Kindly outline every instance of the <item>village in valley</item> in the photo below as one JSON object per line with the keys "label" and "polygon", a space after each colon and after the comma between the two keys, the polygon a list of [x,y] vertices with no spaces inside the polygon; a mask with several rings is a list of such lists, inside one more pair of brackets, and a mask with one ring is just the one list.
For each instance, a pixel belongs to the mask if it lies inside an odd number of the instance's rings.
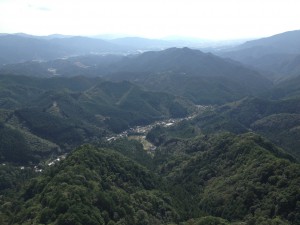
{"label": "village in valley", "polygon": [[204,111],[211,108],[213,106],[209,106],[197,105],[197,110],[193,114],[188,116],[189,117],[181,118],[173,118],[164,120],[156,121],[153,123],[148,125],[142,126],[136,126],[128,129],[118,134],[106,137],[105,140],[109,142],[110,142],[123,138],[127,138],[131,140],[136,140],[142,143],[143,146],[145,151],[147,151],[150,155],[154,155],[155,149],[156,151],[156,146],[154,145],[146,139],[146,137],[148,133],[152,129],[157,126],[168,127],[174,126],[181,122],[185,120],[191,120]]}
{"label": "village in valley", "polygon": [[[130,140],[135,140],[140,142],[143,146],[144,150],[148,153],[153,156],[157,147],[146,139],[147,134],[152,129],[157,126],[167,127],[171,127],[176,125],[181,122],[186,120],[190,120],[194,118],[201,113],[212,108],[213,106],[196,105],[196,111],[192,114],[186,117],[182,118],[172,118],[163,120],[155,121],[154,123],[143,126],[138,126],[132,127],[118,134],[112,135],[104,138],[104,140],[108,142],[112,142],[123,138],[127,138]],[[48,160],[43,166],[39,165],[35,165],[33,168],[35,172],[42,172],[45,165],[46,166],[53,166],[63,160],[67,157],[67,153],[57,156],[53,159]],[[21,170],[28,169],[27,167],[21,166],[20,168]]]}

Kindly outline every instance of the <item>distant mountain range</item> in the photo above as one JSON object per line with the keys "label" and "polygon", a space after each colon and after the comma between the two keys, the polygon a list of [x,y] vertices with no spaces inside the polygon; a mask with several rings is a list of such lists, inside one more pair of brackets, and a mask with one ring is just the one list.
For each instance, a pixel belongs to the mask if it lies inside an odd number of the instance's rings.
{"label": "distant mountain range", "polygon": [[118,38],[119,39],[105,40],[95,38],[76,36],[69,36],[56,34],[47,36],[36,36],[20,33],[16,34],[0,34],[0,66],[4,64],[24,62],[34,60],[51,60],[59,58],[64,58],[77,55],[96,54],[124,54],[147,51],[150,50],[158,50],[178,46],[184,46],[188,43],[177,41],[170,41],[150,39],[136,37]]}
{"label": "distant mountain range", "polygon": [[220,56],[227,57],[253,67],[262,71],[269,77],[273,79],[279,79],[300,74],[299,60],[300,56],[300,29],[295,31],[291,31],[279,34],[269,37],[251,41],[249,41],[230,50],[226,52],[220,53]]}
{"label": "distant mountain range", "polygon": [[109,42],[103,40],[84,37],[76,37],[54,38],[49,39],[34,37],[23,35],[2,35],[0,38],[0,65],[4,64],[28,61],[33,60],[49,60],[58,58],[69,57],[73,55],[81,55],[95,53],[103,54],[110,53],[123,53],[127,51],[127,49]]}
{"label": "distant mountain range", "polygon": [[73,56],[77,56],[91,54],[119,54],[126,55],[134,53],[139,53],[147,51],[156,51],[174,47],[186,47],[198,49],[202,49],[206,52],[212,52],[217,55],[235,60],[262,72],[267,77],[273,80],[279,80],[290,76],[294,76],[300,74],[299,62],[300,54],[300,45],[299,41],[300,35],[300,30],[291,31],[260,39],[248,41],[240,45],[241,41],[222,41],[218,42],[199,39],[180,39],[176,38],[162,39],[150,39],[138,37],[124,37],[104,39],[107,36],[84,37],[55,34],[47,36],[35,36],[22,33],[12,34],[0,34],[0,65],[7,64],[24,62],[34,60],[40,61],[47,60],[53,60],[59,58],[67,58]]}
{"label": "distant mountain range", "polygon": [[62,76],[76,76],[80,75],[89,76],[101,76],[107,79],[117,81],[127,80],[143,86],[150,90],[161,91],[165,91],[186,97],[198,104],[218,104],[237,99],[266,90],[271,86],[271,82],[257,72],[231,60],[221,58],[210,53],[204,53],[198,50],[194,50],[187,48],[171,48],[161,51],[151,51],[141,54],[125,56],[110,55],[104,56],[86,56],[69,58],[64,60],[57,60],[45,62],[30,62],[3,66],[0,70],[1,73],[43,77]]}
{"label": "distant mountain range", "polygon": [[23,62],[33,60],[50,60],[78,55],[95,54],[105,54],[109,53],[118,54],[124,54],[142,52],[152,50],[160,50],[173,47],[181,47],[204,48],[208,51],[218,48],[222,45],[236,45],[237,41],[227,42],[220,42],[198,39],[178,38],[174,39],[152,39],[137,37],[124,37],[100,36],[87,37],[56,34],[45,36],[36,36],[23,33],[9,34],[2,33],[0,36],[0,66],[4,64]]}
{"label": "distant mountain range", "polygon": [[257,72],[231,60],[226,60],[209,53],[204,53],[198,50],[194,50],[187,48],[171,48],[163,51],[155,52],[149,52],[133,57],[126,57],[111,68],[110,74],[106,76],[107,79],[118,80],[128,80],[144,86],[151,90],[162,91],[167,91],[171,93],[187,97],[194,102],[198,104],[209,104],[222,103],[251,94],[257,93],[267,89],[271,86],[271,82]]}
{"label": "distant mountain range", "polygon": [[[55,35],[44,37],[33,37],[25,34],[7,35],[0,35],[0,62],[11,63],[0,67],[0,73],[42,77],[63,76],[67,77],[76,76],[103,77],[109,80],[118,81],[126,80],[135,83],[153,91],[164,91],[185,97],[197,104],[220,104],[239,99],[243,97],[267,91],[272,85],[271,80],[277,82],[300,74],[300,45],[299,41],[300,31],[292,31],[265,38],[246,42],[228,51],[217,52],[225,59],[213,54],[187,48],[168,48],[174,42],[170,41],[148,39],[136,37],[119,38],[106,41],[92,38]],[[165,50],[148,51],[156,48]],[[12,62],[26,61],[13,65]],[[139,49],[146,52],[137,54]]]}

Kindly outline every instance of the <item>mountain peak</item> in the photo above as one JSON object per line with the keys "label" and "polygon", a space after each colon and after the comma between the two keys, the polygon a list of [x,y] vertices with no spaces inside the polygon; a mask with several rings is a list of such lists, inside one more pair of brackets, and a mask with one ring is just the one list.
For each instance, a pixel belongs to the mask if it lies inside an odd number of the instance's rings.
{"label": "mountain peak", "polygon": [[200,50],[196,50],[186,47],[178,48],[180,47],[171,47],[173,48],[169,48],[163,51],[164,52],[201,52]]}

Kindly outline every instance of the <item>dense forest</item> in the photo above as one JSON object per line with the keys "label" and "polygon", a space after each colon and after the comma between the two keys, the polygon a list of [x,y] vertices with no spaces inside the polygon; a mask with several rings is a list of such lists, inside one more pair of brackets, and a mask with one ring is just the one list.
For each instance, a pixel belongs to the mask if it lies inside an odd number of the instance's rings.
{"label": "dense forest", "polygon": [[[174,48],[131,55],[83,55],[57,59],[68,48],[79,54],[84,54],[90,49],[122,51],[122,47],[109,43],[81,38],[48,41],[39,39],[19,43],[25,50],[31,46],[48,46],[38,54],[49,56],[42,62],[28,61],[0,66],[0,224],[6,225],[33,224],[74,225],[163,225],[296,225],[300,224],[300,74],[295,67],[282,67],[276,71],[264,73],[261,66],[249,67],[250,62],[243,61],[252,49],[260,49],[256,44],[263,45],[274,38],[278,46],[286,36],[298,34],[292,32],[281,36],[246,43],[220,55],[233,58],[222,58],[213,54],[187,48]],[[13,43],[22,37],[1,37],[7,43]],[[85,48],[73,47],[86,41],[90,43]],[[263,53],[257,52],[254,58],[263,57]],[[50,46],[61,46],[53,52]],[[122,44],[126,39],[114,41]],[[7,59],[15,63],[16,57]]]}

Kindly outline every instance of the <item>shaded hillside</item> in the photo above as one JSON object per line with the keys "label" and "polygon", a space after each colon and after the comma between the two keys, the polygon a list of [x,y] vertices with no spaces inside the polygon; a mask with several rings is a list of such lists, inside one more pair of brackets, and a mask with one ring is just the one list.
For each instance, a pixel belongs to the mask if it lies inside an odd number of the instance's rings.
{"label": "shaded hillside", "polygon": [[265,71],[265,75],[271,78],[276,79],[280,79],[291,76],[300,74],[300,70],[297,62],[299,62],[300,46],[299,40],[300,38],[300,31],[296,30],[279,34],[269,37],[247,42],[235,48],[228,52],[219,53],[224,57],[227,57],[251,66],[256,69],[260,70]]}
{"label": "shaded hillside", "polygon": [[282,65],[281,70],[279,72],[283,74],[287,74],[291,76],[299,76],[300,74],[300,54],[297,55],[297,56],[288,61],[283,64]]}
{"label": "shaded hillside", "polygon": [[254,79],[246,77],[235,78],[222,76],[216,77],[207,77],[187,76],[183,74],[178,74],[170,72],[159,73],[148,76],[143,80],[133,79],[133,81],[149,89],[149,90],[164,91],[177,95],[185,97],[197,104],[202,104],[206,105],[213,104],[222,104],[243,98],[244,97],[250,95],[256,95],[261,92],[269,89],[272,85],[266,80]]}
{"label": "shaded hillside", "polygon": [[297,96],[300,96],[300,75],[294,77],[293,78],[287,79],[279,83],[273,88],[265,93],[263,96],[266,97],[273,99],[288,98],[297,98]]}
{"label": "shaded hillside", "polygon": [[107,76],[108,79],[119,80],[129,80],[141,84],[151,90],[167,91],[171,93],[181,95],[186,97],[198,104],[216,104],[239,99],[248,95],[255,94],[267,89],[271,86],[271,82],[261,76],[258,72],[249,69],[233,61],[222,59],[209,53],[202,53],[201,51],[184,48],[180,49],[176,48],[172,48],[163,51],[155,52],[148,52],[134,57],[128,57],[118,63],[111,70],[112,74]]}
{"label": "shaded hillside", "polygon": [[294,31],[290,31],[274,35],[270,37],[260,39],[246,42],[246,43],[236,48],[242,49],[254,47],[263,46],[272,48],[274,52],[276,51],[282,53],[289,53],[293,54],[298,53],[300,52],[300,45],[299,41],[300,37],[300,30],[296,30]]}
{"label": "shaded hillside", "polygon": [[0,72],[8,74],[22,75],[42,77],[51,77],[55,76],[70,77],[78,75],[91,77],[100,76],[115,81],[121,81],[125,80],[133,82],[143,86],[152,91],[166,91],[172,94],[183,96],[198,104],[220,104],[236,100],[249,95],[255,95],[270,88],[273,84],[257,72],[247,68],[236,62],[229,60],[225,60],[212,54],[186,48],[172,48],[163,51],[151,52],[136,55],[122,56],[111,55],[101,56],[90,55],[57,60],[45,62],[28,62],[3,66],[0,70]]}
{"label": "shaded hillside", "polygon": [[1,138],[0,153],[0,158],[1,162],[12,162],[24,165],[30,163],[37,163],[43,158],[48,157],[53,154],[60,154],[61,150],[59,146],[49,140],[44,139],[39,135],[34,135],[24,124],[16,115],[14,111],[10,110],[6,110],[0,109],[0,134]]}
{"label": "shaded hillside", "polygon": [[92,78],[88,79],[83,77],[74,77],[70,78],[56,77],[49,79],[42,79],[31,77],[18,76],[4,75],[0,75],[0,107],[7,109],[14,109],[22,107],[27,105],[38,98],[46,91],[55,90],[53,91],[69,90],[75,92],[81,92],[88,89],[97,84],[98,84],[104,81],[99,78]]}
{"label": "shaded hillside", "polygon": [[3,161],[12,161],[19,162],[23,163],[33,159],[31,155],[30,154],[30,146],[26,143],[25,139],[19,131],[13,129],[6,126],[1,123],[0,124],[0,137],[1,141],[0,148],[0,160]]}
{"label": "shaded hillside", "polygon": [[177,73],[185,73],[190,76],[239,76],[239,74],[243,74],[255,76],[259,76],[258,73],[247,68],[246,68],[239,64],[229,60],[225,60],[214,55],[210,53],[204,53],[198,50],[194,50],[187,48],[171,48],[161,51],[153,51],[144,53],[140,55],[125,58],[122,62],[118,63],[116,67],[112,68],[112,71],[118,72],[122,71],[127,72],[146,72],[151,73],[166,72],[171,71]]}
{"label": "shaded hillside", "polygon": [[226,105],[204,115],[198,117],[195,121],[195,125],[199,127],[204,133],[211,133],[223,131],[228,131],[236,133],[243,133],[252,130],[266,137],[299,159],[300,155],[299,146],[300,143],[299,116],[300,109],[299,98],[273,101],[264,99],[254,98],[248,98],[243,100]]}
{"label": "shaded hillside", "polygon": [[[21,136],[20,141],[24,140],[25,144],[30,147],[30,152],[39,158],[53,153],[57,153],[61,151],[69,151],[74,147],[83,143],[98,141],[113,132],[120,132],[136,125],[145,125],[155,121],[172,117],[184,117],[194,110],[194,105],[182,98],[173,96],[165,93],[146,91],[131,83],[127,82],[121,82],[117,83],[109,82],[96,78],[86,78],[80,77],[43,79],[23,77],[7,76],[2,76],[0,80],[1,89],[0,94],[1,103],[0,118],[0,122],[5,123],[4,135],[8,135],[13,132],[8,129],[10,126],[17,135]],[[10,160],[8,157],[4,157],[2,161]]]}

